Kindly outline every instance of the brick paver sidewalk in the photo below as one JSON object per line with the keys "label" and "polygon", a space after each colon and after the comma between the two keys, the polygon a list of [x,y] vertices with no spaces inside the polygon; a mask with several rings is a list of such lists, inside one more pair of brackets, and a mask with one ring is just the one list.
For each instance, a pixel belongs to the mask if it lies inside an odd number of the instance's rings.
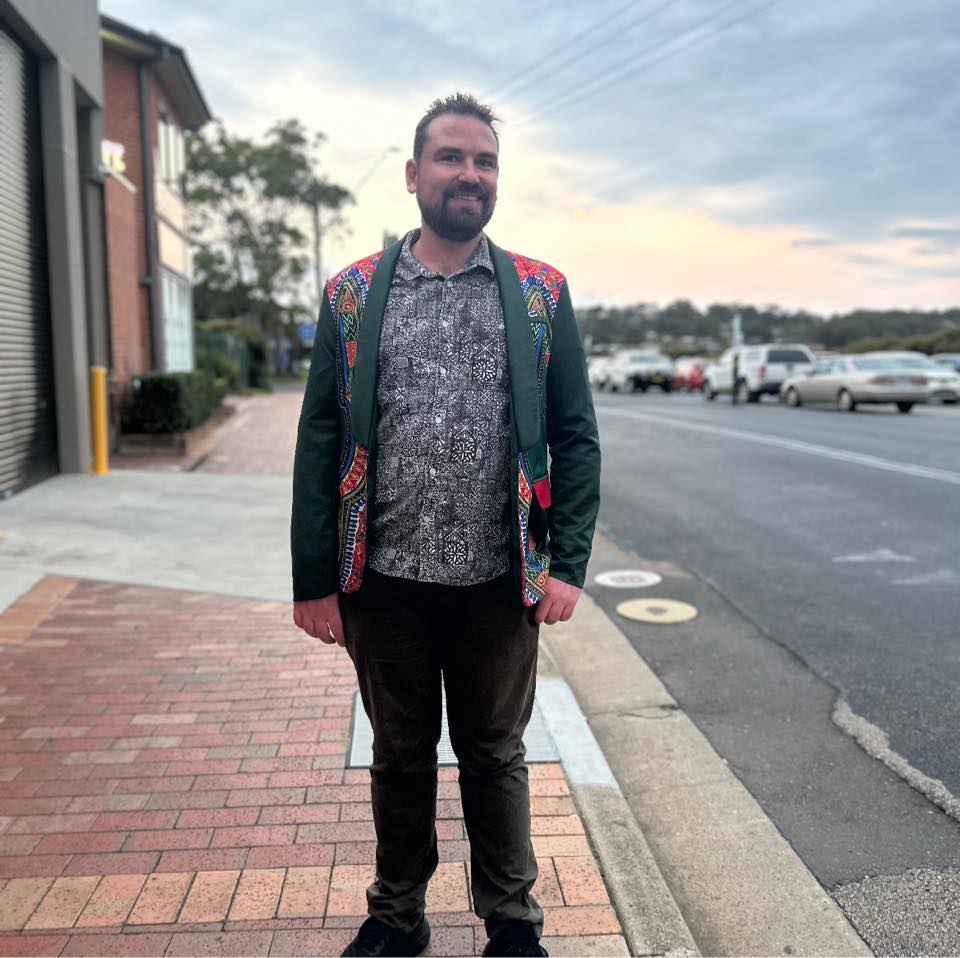
{"label": "brick paver sidewalk", "polygon": [[[344,651],[308,640],[290,624],[288,605],[208,594],[47,577],[0,618],[0,954],[91,955],[338,955],[365,914],[364,890],[373,877],[374,841],[367,771],[345,768],[355,676]],[[547,947],[559,954],[626,954],[625,945],[560,765],[531,765],[533,827],[541,874],[536,892],[545,908]],[[470,907],[468,858],[454,769],[442,769],[438,827],[442,863],[429,889],[428,912],[435,930],[429,955],[478,954],[486,938]]]}
{"label": "brick paver sidewalk", "polygon": [[171,454],[111,455],[111,469],[145,469],[165,471],[185,470],[206,473],[257,475],[292,475],[298,423],[303,397],[302,388],[286,385],[269,395],[229,396],[224,403],[234,409],[232,416],[216,428],[190,456],[180,457]]}

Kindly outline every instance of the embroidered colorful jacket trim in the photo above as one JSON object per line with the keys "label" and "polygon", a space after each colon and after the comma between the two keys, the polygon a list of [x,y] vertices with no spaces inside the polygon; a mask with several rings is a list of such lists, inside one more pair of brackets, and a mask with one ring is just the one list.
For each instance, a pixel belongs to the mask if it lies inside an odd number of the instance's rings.
{"label": "embroidered colorful jacket trim", "polygon": [[[346,594],[360,589],[365,564],[368,517],[368,450],[356,440],[351,422],[351,391],[360,325],[371,280],[381,257],[382,252],[353,263],[329,281],[326,290],[337,327],[337,376],[338,398],[346,438],[339,471],[339,587]],[[546,399],[546,374],[550,356],[553,320],[564,279],[563,274],[544,263],[515,253],[508,253],[519,279],[530,323],[538,389],[541,424],[540,440],[536,448],[518,453],[517,511],[520,555],[523,567],[523,603],[528,606],[535,605],[544,596],[551,558],[545,548],[541,551],[531,537],[529,520],[533,497],[545,511],[551,505],[545,433]]]}
{"label": "embroidered colorful jacket trim", "polygon": [[337,378],[338,400],[343,420],[343,434],[346,438],[339,469],[339,586],[342,592],[355,592],[361,584],[366,555],[368,504],[368,450],[356,440],[352,426],[352,385],[360,323],[371,280],[382,252],[351,265],[329,281],[326,290],[337,327]]}

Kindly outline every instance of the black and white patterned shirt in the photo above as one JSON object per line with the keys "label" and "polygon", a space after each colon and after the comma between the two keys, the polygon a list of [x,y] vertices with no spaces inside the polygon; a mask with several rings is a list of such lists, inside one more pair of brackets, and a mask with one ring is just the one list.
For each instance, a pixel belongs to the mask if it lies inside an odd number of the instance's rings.
{"label": "black and white patterned shirt", "polygon": [[397,262],[385,308],[379,349],[376,483],[367,560],[373,570],[392,576],[453,585],[468,585],[490,580],[509,569],[510,518],[510,398],[504,320],[497,282],[486,236],[463,267],[447,279],[420,263],[410,250],[420,231],[408,233]]}

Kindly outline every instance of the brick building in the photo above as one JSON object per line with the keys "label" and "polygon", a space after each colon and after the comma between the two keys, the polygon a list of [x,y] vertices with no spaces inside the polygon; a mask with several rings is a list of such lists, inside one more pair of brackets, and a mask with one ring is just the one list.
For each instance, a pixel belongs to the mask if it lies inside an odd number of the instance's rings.
{"label": "brick building", "polygon": [[155,33],[145,33],[115,19],[101,15],[103,78],[103,164],[111,173],[105,188],[105,218],[110,357],[111,420],[115,430],[121,396],[133,376],[151,370],[176,371],[193,369],[193,329],[190,254],[186,233],[183,188],[184,158],[184,132],[198,129],[212,118],[183,50]]}

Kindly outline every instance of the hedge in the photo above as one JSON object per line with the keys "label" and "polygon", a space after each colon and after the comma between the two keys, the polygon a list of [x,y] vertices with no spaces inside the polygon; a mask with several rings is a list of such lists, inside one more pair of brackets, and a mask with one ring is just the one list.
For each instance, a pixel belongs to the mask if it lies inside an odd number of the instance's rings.
{"label": "hedge", "polygon": [[156,434],[184,432],[203,423],[221,403],[226,388],[216,383],[208,371],[198,370],[191,372],[163,373],[148,373],[134,379],[121,415],[122,431],[126,433],[141,433]]}

